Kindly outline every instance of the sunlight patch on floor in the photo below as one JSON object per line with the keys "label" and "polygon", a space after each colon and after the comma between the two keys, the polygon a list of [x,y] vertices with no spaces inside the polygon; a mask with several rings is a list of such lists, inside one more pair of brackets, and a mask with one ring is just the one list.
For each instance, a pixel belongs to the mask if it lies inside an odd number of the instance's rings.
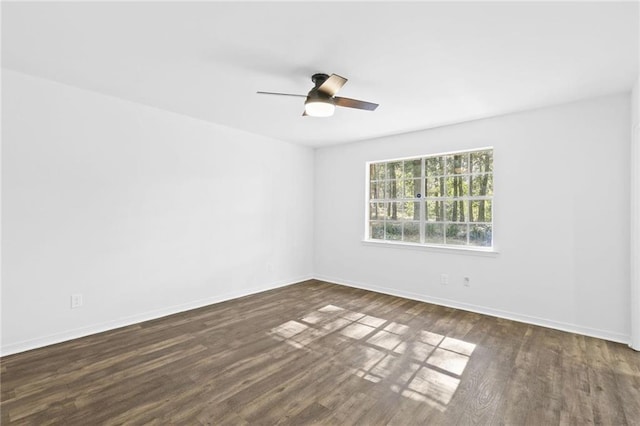
{"label": "sunlight patch on floor", "polygon": [[394,350],[402,341],[398,336],[393,333],[387,332],[383,330],[377,333],[366,341],[375,346],[383,348],[389,350]]}
{"label": "sunlight patch on floor", "polygon": [[357,340],[360,339],[376,330],[375,328],[362,324],[355,323],[348,326],[341,330],[340,329],[340,334]]}
{"label": "sunlight patch on floor", "polygon": [[476,346],[472,343],[438,334],[427,330],[412,331],[409,326],[362,313],[353,311],[334,305],[327,305],[296,320],[290,320],[270,330],[269,335],[298,349],[307,348],[313,343],[335,332],[354,343],[343,350],[347,363],[352,366],[352,374],[370,382],[389,387],[392,391],[412,400],[427,403],[443,412],[454,395],[460,383],[462,375]]}

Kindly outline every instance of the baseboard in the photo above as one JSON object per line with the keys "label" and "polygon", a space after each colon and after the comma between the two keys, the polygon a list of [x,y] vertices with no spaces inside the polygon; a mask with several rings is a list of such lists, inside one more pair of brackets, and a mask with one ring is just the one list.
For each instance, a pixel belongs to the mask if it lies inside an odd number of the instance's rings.
{"label": "baseboard", "polygon": [[119,328],[144,322],[222,302],[282,287],[313,279],[311,274],[290,279],[274,282],[240,291],[230,292],[177,305],[167,307],[106,322],[91,325],[63,332],[22,341],[1,346],[0,356],[6,356],[63,342]]}
{"label": "baseboard", "polygon": [[385,294],[404,298],[463,310],[467,311],[539,326],[583,335],[593,337],[624,344],[629,344],[630,340],[629,336],[620,333],[580,326],[575,324],[567,323],[490,308],[486,307],[447,299],[428,296],[406,291],[372,285],[359,282],[316,274],[314,278],[321,281]]}

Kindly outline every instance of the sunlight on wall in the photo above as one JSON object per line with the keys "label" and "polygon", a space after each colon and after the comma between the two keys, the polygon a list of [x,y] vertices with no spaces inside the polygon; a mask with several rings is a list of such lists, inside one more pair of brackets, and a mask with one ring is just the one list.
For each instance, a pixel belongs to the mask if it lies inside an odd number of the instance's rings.
{"label": "sunlight on wall", "polygon": [[271,330],[269,335],[298,349],[311,350],[310,345],[321,338],[335,332],[351,340],[356,344],[344,349],[348,357],[352,374],[374,383],[387,384],[391,390],[407,398],[420,402],[428,403],[441,411],[445,410],[459,385],[461,377],[475,348],[475,344],[448,337],[425,330],[416,332],[406,325],[342,308],[334,305],[327,305],[297,320],[290,320]]}

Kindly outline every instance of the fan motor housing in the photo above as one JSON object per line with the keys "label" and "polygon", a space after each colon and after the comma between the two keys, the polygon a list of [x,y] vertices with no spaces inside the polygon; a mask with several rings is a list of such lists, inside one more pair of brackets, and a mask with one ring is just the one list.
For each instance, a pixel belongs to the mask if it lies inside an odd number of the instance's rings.
{"label": "fan motor housing", "polygon": [[313,75],[312,75],[311,79],[313,83],[314,83],[316,88],[320,87],[329,77],[329,75],[322,73],[317,73]]}

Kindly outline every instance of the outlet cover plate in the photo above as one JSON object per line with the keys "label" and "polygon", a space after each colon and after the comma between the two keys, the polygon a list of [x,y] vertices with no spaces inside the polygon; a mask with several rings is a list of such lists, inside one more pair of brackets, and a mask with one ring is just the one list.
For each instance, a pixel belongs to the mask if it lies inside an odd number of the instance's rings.
{"label": "outlet cover plate", "polygon": [[83,304],[83,299],[82,294],[72,294],[71,297],[71,308],[74,309],[82,306]]}

